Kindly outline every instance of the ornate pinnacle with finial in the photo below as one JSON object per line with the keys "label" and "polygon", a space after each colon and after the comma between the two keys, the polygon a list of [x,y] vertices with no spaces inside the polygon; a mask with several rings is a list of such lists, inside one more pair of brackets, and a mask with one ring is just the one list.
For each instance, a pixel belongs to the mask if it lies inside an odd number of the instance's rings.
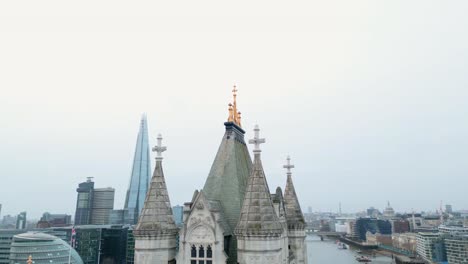
{"label": "ornate pinnacle with finial", "polygon": [[29,255],[27,262],[27,264],[32,264],[33,263],[32,259],[32,255]]}
{"label": "ornate pinnacle with finial", "polygon": [[249,140],[249,144],[254,144],[254,151],[253,149],[254,154],[260,154],[261,150],[260,149],[260,144],[262,144],[266,142],[267,141],[263,138],[260,138],[259,136],[259,132],[260,130],[258,125],[255,125],[254,132],[254,138]]}
{"label": "ornate pinnacle with finial", "polygon": [[232,103],[230,103],[228,104],[229,108],[229,113],[228,122],[234,122],[234,117]]}
{"label": "ornate pinnacle with finial", "polygon": [[238,119],[237,102],[237,91],[238,91],[236,87],[236,85],[234,85],[234,87],[232,91],[233,93],[233,109],[234,121],[237,125],[238,123]]}
{"label": "ornate pinnacle with finial", "polygon": [[167,150],[167,148],[166,146],[162,146],[162,139],[163,139],[161,134],[158,134],[157,140],[157,144],[152,150],[157,153],[156,159],[157,161],[161,161],[163,159],[162,155],[162,151],[163,152]]}
{"label": "ornate pinnacle with finial", "polygon": [[282,167],[287,169],[287,175],[291,175],[292,174],[291,169],[295,167],[292,163],[291,165],[291,160],[289,155],[288,154],[286,161],[287,159],[286,165],[285,165]]}
{"label": "ornate pinnacle with finial", "polygon": [[229,113],[228,122],[232,122],[241,127],[241,114],[237,109],[237,90],[238,92],[236,85],[234,85],[233,88],[232,92],[233,94],[233,102],[229,104]]}

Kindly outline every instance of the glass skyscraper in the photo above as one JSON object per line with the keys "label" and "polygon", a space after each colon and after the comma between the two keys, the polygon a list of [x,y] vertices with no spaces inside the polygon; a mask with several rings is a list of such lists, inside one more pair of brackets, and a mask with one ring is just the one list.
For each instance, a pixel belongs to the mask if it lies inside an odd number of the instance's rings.
{"label": "glass skyscraper", "polygon": [[150,153],[148,136],[147,117],[143,114],[140,124],[139,132],[137,138],[136,146],[133,163],[131,176],[128,190],[127,191],[124,210],[124,222],[127,224],[136,224],[138,220],[138,217],[143,207],[149,185],[149,182],[151,178],[150,174],[151,170]]}

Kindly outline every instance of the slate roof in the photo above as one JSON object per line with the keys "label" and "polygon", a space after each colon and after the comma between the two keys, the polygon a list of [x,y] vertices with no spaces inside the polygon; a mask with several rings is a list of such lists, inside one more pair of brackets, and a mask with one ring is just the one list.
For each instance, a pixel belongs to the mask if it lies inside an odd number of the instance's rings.
{"label": "slate roof", "polygon": [[282,234],[283,230],[280,221],[277,216],[273,205],[272,200],[260,158],[260,154],[255,154],[253,168],[248,183],[240,216],[239,222],[235,230],[236,236],[243,235],[268,236]]}
{"label": "slate roof", "polygon": [[134,236],[155,236],[159,234],[175,234],[179,231],[175,224],[172,209],[169,198],[166,184],[162,167],[162,161],[157,159],[155,169],[151,180],[150,187],[145,200],[144,206],[139,218],[138,222],[134,231]]}
{"label": "slate roof", "polygon": [[284,194],[284,201],[286,212],[286,218],[289,229],[297,228],[301,229],[304,228],[305,224],[304,216],[300,207],[292,179],[291,173],[288,173],[286,186]]}
{"label": "slate roof", "polygon": [[238,221],[248,179],[252,163],[244,138],[245,131],[241,128],[232,122],[224,123],[226,130],[207,179],[204,186],[203,191],[206,196],[209,200],[219,202],[230,230],[234,230]]}

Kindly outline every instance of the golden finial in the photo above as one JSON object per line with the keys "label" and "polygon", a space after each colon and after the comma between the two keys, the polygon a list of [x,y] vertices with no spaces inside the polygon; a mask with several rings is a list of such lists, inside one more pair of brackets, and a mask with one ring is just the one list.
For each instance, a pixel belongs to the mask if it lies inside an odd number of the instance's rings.
{"label": "golden finial", "polygon": [[228,122],[234,122],[233,108],[231,103],[229,103],[229,113]]}
{"label": "golden finial", "polygon": [[27,264],[32,264],[33,263],[32,259],[32,255],[29,255],[27,262]]}
{"label": "golden finial", "polygon": [[228,122],[232,122],[239,126],[241,126],[241,119],[240,114],[241,114],[237,109],[237,90],[238,92],[236,85],[234,85],[233,88],[232,92],[233,94],[233,103],[230,103],[229,106],[229,113]]}
{"label": "golden finial", "polygon": [[236,85],[234,85],[233,88],[232,93],[233,91],[233,110],[234,118],[234,122],[237,124],[238,115],[236,98],[237,96],[237,91],[238,91],[236,87]]}

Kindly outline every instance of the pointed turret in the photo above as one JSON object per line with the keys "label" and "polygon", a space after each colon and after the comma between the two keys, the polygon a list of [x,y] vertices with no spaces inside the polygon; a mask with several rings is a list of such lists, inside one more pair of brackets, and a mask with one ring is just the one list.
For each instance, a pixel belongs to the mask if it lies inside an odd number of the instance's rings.
{"label": "pointed turret", "polygon": [[261,143],[265,143],[265,139],[259,137],[259,127],[255,126],[255,137],[248,142],[254,145],[254,163],[249,178],[241,211],[239,222],[235,230],[238,246],[238,263],[246,264],[255,263],[285,263],[288,257],[284,254],[287,247],[287,240],[285,236],[283,227],[277,214],[274,207],[263,168],[260,155],[261,151],[259,147]]}
{"label": "pointed turret", "polygon": [[144,206],[135,229],[133,232],[135,237],[135,263],[139,264],[152,263],[167,263],[175,258],[176,248],[176,237],[178,230],[175,224],[174,218],[162,167],[162,157],[161,153],[165,151],[166,147],[162,146],[162,136],[158,134],[158,145],[152,149],[157,153],[156,160],[156,166],[151,180],[150,187],[145,200]]}
{"label": "pointed turret", "polygon": [[236,227],[239,217],[240,211],[244,197],[245,190],[252,163],[244,138],[245,131],[240,126],[240,119],[237,110],[236,95],[237,89],[234,87],[233,93],[234,103],[229,104],[229,113],[228,122],[224,122],[225,128],[225,133],[206,181],[203,190],[206,196],[210,200],[219,201],[224,210],[226,219],[232,231]]}
{"label": "pointed turret", "polygon": [[[241,118],[237,106],[237,87],[233,88],[233,103],[229,103],[229,114],[227,122],[224,123],[225,127],[225,132],[208,176],[204,186],[203,191],[208,200],[219,202],[222,208],[224,220],[229,224],[229,230],[234,230],[237,225],[250,171],[252,166],[252,162],[244,137],[245,132],[241,127]],[[237,247],[235,235],[230,233],[226,235],[226,253],[229,257],[227,264],[233,264],[237,263]]]}
{"label": "pointed turret", "polygon": [[259,138],[259,128],[255,125],[255,137],[248,142],[255,145],[254,154],[254,162],[251,174],[249,178],[247,187],[241,212],[239,222],[236,229],[236,235],[246,235],[250,234],[259,235],[280,235],[283,231],[281,224],[276,213],[272,202],[268,185],[265,176],[260,156],[261,151],[259,147],[261,143],[265,143],[265,139]]}
{"label": "pointed turret", "polygon": [[282,167],[287,168],[287,181],[285,190],[284,195],[284,201],[286,209],[286,217],[289,228],[304,228],[305,224],[304,218],[296,193],[292,179],[292,174],[291,169],[295,167],[290,163],[290,158],[288,155],[287,160],[287,164]]}
{"label": "pointed turret", "polygon": [[287,181],[285,190],[284,195],[284,201],[286,212],[286,219],[288,227],[288,240],[290,252],[290,258],[294,260],[294,263],[303,264],[307,264],[307,247],[305,241],[306,234],[305,233],[305,222],[304,218],[297,196],[292,179],[292,174],[291,170],[295,166],[291,164],[291,160],[289,156],[287,158],[287,163],[283,167],[287,169]]}

